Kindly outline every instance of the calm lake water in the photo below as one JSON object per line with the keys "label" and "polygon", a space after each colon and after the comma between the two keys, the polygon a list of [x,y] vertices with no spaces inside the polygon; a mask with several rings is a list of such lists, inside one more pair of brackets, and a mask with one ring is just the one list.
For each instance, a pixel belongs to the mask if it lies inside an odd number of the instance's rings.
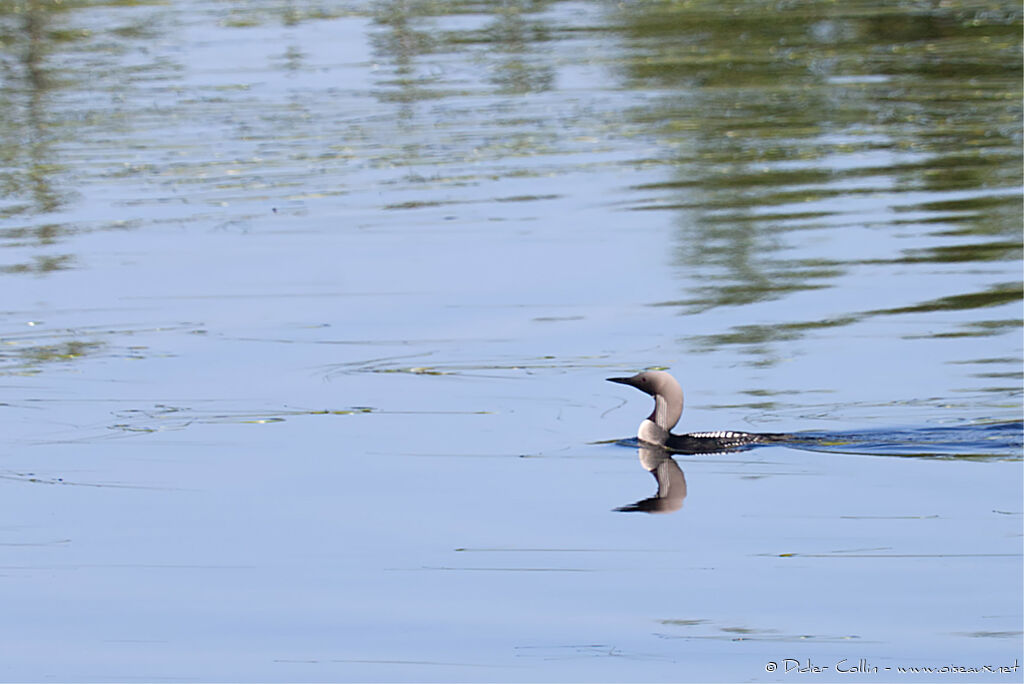
{"label": "calm lake water", "polygon": [[[378,2],[6,0],[0,6],[0,673],[3,681],[1022,681],[1022,261],[1021,8],[1019,2],[383,1]],[[680,430],[810,431],[851,437],[823,451],[780,446],[667,460],[624,443],[651,409],[649,397],[603,379],[646,368],[670,368],[688,394]],[[663,514],[618,511],[653,498]],[[672,487],[659,501],[650,469]]]}

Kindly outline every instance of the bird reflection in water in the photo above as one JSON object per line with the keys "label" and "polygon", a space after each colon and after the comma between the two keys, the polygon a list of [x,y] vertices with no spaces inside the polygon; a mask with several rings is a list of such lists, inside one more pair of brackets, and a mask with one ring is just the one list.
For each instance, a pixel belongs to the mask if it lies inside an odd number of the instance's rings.
{"label": "bird reflection in water", "polygon": [[619,512],[670,513],[680,509],[687,494],[687,486],[684,473],[668,451],[660,447],[649,445],[640,445],[637,450],[640,464],[655,477],[658,487],[654,495],[631,504],[613,509]]}

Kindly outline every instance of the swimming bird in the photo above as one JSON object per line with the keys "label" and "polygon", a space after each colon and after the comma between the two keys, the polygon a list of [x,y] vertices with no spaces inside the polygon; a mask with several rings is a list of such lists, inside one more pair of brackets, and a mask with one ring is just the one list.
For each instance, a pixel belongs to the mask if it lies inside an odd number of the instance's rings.
{"label": "swimming bird", "polygon": [[641,442],[664,447],[673,451],[689,453],[708,453],[735,450],[751,445],[790,440],[792,435],[773,433],[752,433],[733,431],[720,431],[689,433],[678,435],[670,433],[681,417],[684,403],[683,391],[674,377],[665,371],[645,371],[630,377],[608,378],[608,381],[632,386],[655,398],[654,412],[639,425],[637,437]]}

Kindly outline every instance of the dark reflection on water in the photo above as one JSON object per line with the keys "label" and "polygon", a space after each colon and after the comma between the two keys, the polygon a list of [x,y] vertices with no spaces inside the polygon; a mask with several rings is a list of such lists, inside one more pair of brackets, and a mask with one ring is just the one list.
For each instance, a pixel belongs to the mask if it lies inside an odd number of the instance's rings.
{"label": "dark reflection on water", "polygon": [[[556,83],[555,65],[539,48],[553,39],[551,27],[543,13],[556,3],[521,0],[482,7],[477,3],[456,2],[440,3],[412,3],[401,0],[374,3],[374,21],[384,30],[373,33],[373,43],[381,57],[391,62],[393,79],[381,82],[387,89],[379,93],[382,99],[407,103],[460,95],[459,86],[466,87],[472,83],[471,79],[455,77],[444,71],[426,69],[416,61],[418,57],[432,54],[468,52],[484,45],[493,51],[487,57],[490,62],[485,70],[486,80],[496,94],[520,94],[550,90]],[[486,17],[482,23],[456,29],[439,29],[432,20],[436,18],[464,14],[476,19]],[[409,116],[413,111],[407,108],[403,112]]]}
{"label": "dark reflection on water", "polygon": [[[502,3],[389,1],[302,5],[282,1],[202,7],[210,16],[184,17],[155,3],[37,1],[0,4],[0,53],[3,71],[0,117],[0,235],[0,277],[44,276],[84,265],[69,249],[75,236],[98,230],[149,228],[163,220],[206,225],[214,215],[219,227],[241,225],[251,216],[245,202],[283,204],[301,194],[354,197],[372,208],[411,210],[469,202],[462,191],[506,180],[552,178],[599,168],[663,170],[662,178],[631,184],[619,207],[671,212],[676,228],[673,251],[680,286],[652,303],[690,315],[735,308],[728,319],[686,327],[678,347],[690,353],[732,348],[760,367],[778,364],[796,340],[949,311],[968,315],[896,331],[902,338],[1003,338],[1019,332],[1021,233],[1021,8],[1000,2],[604,3],[585,15],[564,11],[566,3],[523,0]],[[330,52],[326,58],[288,34],[270,63],[194,84],[186,51],[167,48],[210,18],[231,39],[245,40],[246,30],[318,25],[344,17],[362,18],[372,57]],[[544,180],[520,194],[482,192],[471,201],[532,203],[564,196]],[[301,79],[338,61],[346,65],[330,83],[260,90],[262,81]],[[111,203],[74,214],[97,186],[109,192]],[[785,301],[787,308],[755,313],[753,309]],[[599,88],[578,74],[603,74]],[[884,297],[864,286],[884,280]],[[85,10],[108,10],[100,23]],[[549,232],[567,217],[553,216]]]}
{"label": "dark reflection on water", "polygon": [[[973,268],[978,262],[1021,261],[1020,7],[1003,3],[808,3],[779,6],[775,3],[629,3],[618,18],[629,46],[620,70],[630,87],[652,89],[658,94],[631,113],[670,150],[674,179],[636,188],[647,196],[635,208],[668,210],[678,214],[678,269],[700,281],[680,299],[667,302],[690,314],[721,306],[742,306],[836,286],[841,277],[861,276],[875,264],[921,264],[916,277],[937,277],[935,263]],[[799,338],[807,328],[845,327],[872,315],[984,307],[1021,299],[1022,284],[995,282],[981,292],[872,310],[836,309],[833,315],[802,321],[798,311],[771,329],[744,325],[697,339],[699,349],[734,344],[761,356],[766,345]],[[862,235],[841,252],[795,254],[785,247],[791,233],[826,229]],[[885,258],[860,254],[856,244],[883,243],[902,237]],[[909,235],[941,243],[920,247],[905,242]],[[1019,315],[1007,324],[1020,327]]]}
{"label": "dark reflection on water", "polygon": [[680,509],[687,494],[687,486],[684,473],[668,451],[658,447],[639,445],[637,451],[641,466],[653,475],[657,483],[657,490],[654,495],[631,504],[614,509],[619,512],[669,513]]}
{"label": "dark reflection on water", "polygon": [[[55,211],[68,199],[69,193],[60,190],[59,178],[63,170],[54,160],[53,144],[58,138],[53,134],[60,124],[56,119],[51,94],[59,78],[47,64],[47,55],[73,37],[60,31],[53,25],[54,11],[59,10],[58,3],[29,3],[30,7],[20,9],[15,2],[6,12],[0,10],[0,43],[7,58],[3,63],[2,83],[4,97],[0,98],[0,156],[4,168],[0,176],[0,218]],[[40,241],[52,240],[54,224],[47,224],[36,229]]]}
{"label": "dark reflection on water", "polygon": [[[722,3],[642,2],[595,4],[587,14],[565,11],[566,3],[523,0],[505,3],[388,1],[304,5],[276,2],[208,6],[194,18],[155,3],[38,1],[0,4],[0,54],[4,65],[0,109],[0,278],[26,279],[90,266],[72,252],[75,237],[97,230],[149,230],[166,222],[235,228],[271,204],[302,206],[295,196],[343,197],[370,209],[410,210],[462,204],[539,204],[571,194],[557,179],[595,169],[658,170],[639,183],[624,177],[618,208],[670,212],[676,231],[670,250],[680,284],[655,302],[688,316],[677,339],[681,353],[734,350],[756,366],[776,366],[799,341],[871,326],[866,336],[935,339],[981,338],[1002,348],[975,355],[1006,359],[993,372],[1006,379],[1019,370],[1019,345],[1021,285],[1021,9],[999,2]],[[269,62],[197,73],[184,46],[208,47],[189,32],[218,21],[222,39],[246,41],[246,30],[272,29],[284,37]],[[370,54],[319,53],[282,29],[323,24],[345,17],[360,18]],[[511,192],[485,190],[496,182],[533,179],[534,184]],[[545,214],[543,232],[551,236],[572,216]],[[98,187],[111,199],[77,214]],[[303,81],[322,69],[333,70],[330,83]],[[695,317],[731,309],[710,323]],[[87,10],[104,9],[102,22]]]}

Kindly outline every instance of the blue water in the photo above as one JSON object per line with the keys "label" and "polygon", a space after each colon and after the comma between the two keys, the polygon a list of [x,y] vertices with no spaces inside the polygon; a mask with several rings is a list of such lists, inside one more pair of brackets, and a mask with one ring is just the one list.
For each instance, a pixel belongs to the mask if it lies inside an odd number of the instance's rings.
{"label": "blue water", "polygon": [[926,458],[991,459],[1020,460],[1024,451],[1024,423],[1017,421],[957,425],[941,427],[936,426],[887,430],[865,430],[836,433],[801,433],[800,437],[814,440],[813,444],[801,444],[800,448],[840,453],[886,456],[902,456]]}
{"label": "blue water", "polygon": [[[853,679],[931,681],[898,667],[1007,667],[1022,661],[1022,417],[1020,8],[963,4],[829,4],[555,3],[126,3],[98,0],[80,3],[0,3],[0,597],[0,679],[7,681],[794,681],[851,681],[840,669],[864,659],[880,671]],[[654,366],[672,370],[687,394],[680,431],[810,432],[830,441],[664,459],[616,444],[650,411],[649,397],[624,395],[603,378]],[[942,681],[1020,681],[1017,672],[942,674]],[[645,500],[662,515],[616,513]],[[786,673],[790,660],[827,670]]]}

